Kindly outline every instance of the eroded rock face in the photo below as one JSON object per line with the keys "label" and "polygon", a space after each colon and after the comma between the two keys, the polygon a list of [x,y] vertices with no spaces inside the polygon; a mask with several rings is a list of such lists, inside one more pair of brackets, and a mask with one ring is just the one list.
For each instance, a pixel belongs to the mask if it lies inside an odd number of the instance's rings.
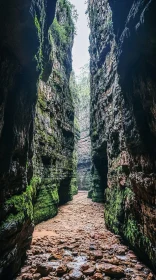
{"label": "eroded rock face", "polygon": [[65,2],[59,1],[56,7],[56,13],[54,21],[49,30],[49,34],[51,46],[51,51],[50,56],[52,61],[51,66],[51,73],[47,81],[45,83],[41,78],[39,86],[38,100],[36,110],[35,128],[34,149],[33,165],[34,167],[34,178],[38,181],[36,197],[34,203],[34,220],[36,224],[57,214],[58,205],[66,202],[72,199],[71,181],[73,168],[74,132],[74,109],[72,97],[72,94],[69,87],[69,82],[72,65],[71,52],[73,44],[74,31],[74,27],[70,12],[69,5]]}
{"label": "eroded rock face", "polygon": [[36,99],[37,95],[37,83],[39,75],[42,72],[45,78],[48,72],[47,67],[49,58],[48,43],[48,29],[53,19],[55,11],[55,1],[44,0],[30,1],[26,0],[20,1],[1,1],[0,6],[0,67],[0,169],[0,233],[0,279],[12,279],[12,275],[18,270],[25,252],[31,241],[31,237],[33,229],[33,208],[32,204],[33,188],[30,182],[32,175],[32,151],[33,123]]}
{"label": "eroded rock face", "polygon": [[78,186],[79,190],[89,190],[91,183],[91,149],[90,128],[90,83],[89,66],[87,63],[82,69],[77,82],[78,85],[77,88],[79,99],[79,114],[78,121],[80,132],[80,137],[78,143],[78,163],[77,170],[78,182]]}
{"label": "eroded rock face", "polygon": [[70,76],[70,88],[72,95],[74,106],[74,150],[73,155],[72,168],[73,172],[71,182],[71,190],[73,195],[76,195],[78,192],[78,178],[77,174],[78,156],[78,142],[80,137],[79,118],[79,102],[80,102],[77,90],[77,86],[75,74],[72,70],[72,72]]}
{"label": "eroded rock face", "polygon": [[93,166],[92,171],[93,178],[92,197],[93,201],[100,201],[105,200],[105,217],[107,226],[116,233],[122,235],[137,251],[140,256],[146,258],[155,270],[155,243],[154,239],[155,223],[155,200],[156,180],[155,166],[156,150],[155,146],[156,134],[156,121],[155,108],[156,96],[155,91],[156,85],[155,78],[156,56],[156,30],[155,19],[156,1],[129,1],[125,3],[122,1],[101,0],[99,1],[90,1],[89,10],[91,33],[90,39],[91,69],[91,131],[92,153]]}
{"label": "eroded rock face", "polygon": [[78,142],[78,166],[77,170],[78,174],[78,188],[81,190],[88,190],[90,187],[90,179],[91,159],[91,149],[90,130],[90,121],[89,114],[90,110],[89,95],[86,101],[83,97],[80,100],[81,104],[79,112],[79,116],[80,134],[80,138]]}

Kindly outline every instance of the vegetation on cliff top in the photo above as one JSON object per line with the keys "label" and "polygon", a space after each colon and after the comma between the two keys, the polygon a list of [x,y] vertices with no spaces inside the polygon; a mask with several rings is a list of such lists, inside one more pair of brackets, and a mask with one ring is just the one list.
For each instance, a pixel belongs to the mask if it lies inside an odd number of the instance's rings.
{"label": "vegetation on cliff top", "polygon": [[[53,35],[58,41],[60,45],[65,45],[69,44],[70,45],[73,41],[73,37],[75,33],[76,35],[76,23],[75,25],[78,16],[77,12],[74,6],[67,0],[59,0],[58,3],[58,7],[59,11],[58,15],[56,10],[56,15],[52,25],[52,31]],[[68,22],[64,16],[63,18],[64,11],[66,11],[66,16],[67,14]],[[60,15],[62,12],[62,17],[60,21]]]}

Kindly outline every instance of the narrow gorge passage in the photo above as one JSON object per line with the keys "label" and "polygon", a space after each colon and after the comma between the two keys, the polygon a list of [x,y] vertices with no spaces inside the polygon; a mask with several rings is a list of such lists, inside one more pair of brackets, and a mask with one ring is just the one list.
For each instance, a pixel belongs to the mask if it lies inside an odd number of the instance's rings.
{"label": "narrow gorge passage", "polygon": [[148,280],[152,279],[152,274],[148,268],[139,261],[134,253],[126,246],[122,244],[119,236],[115,235],[106,229],[103,220],[104,219],[103,208],[104,208],[102,203],[96,203],[87,198],[87,192],[83,191],[78,193],[78,195],[74,196],[74,200],[59,208],[59,212],[56,217],[40,224],[35,227],[31,248],[27,253],[28,258],[25,264],[16,280],[39,279],[49,280],[62,279],[70,280],[83,279],[107,280],[114,279],[134,279],[139,280],[148,279]]}
{"label": "narrow gorge passage", "polygon": [[[156,266],[156,111],[156,0],[21,0],[0,0],[0,172],[0,280],[37,280],[62,279],[66,280],[109,279],[155,280]],[[136,257],[131,250],[135,250]],[[145,264],[140,263],[137,258]]]}

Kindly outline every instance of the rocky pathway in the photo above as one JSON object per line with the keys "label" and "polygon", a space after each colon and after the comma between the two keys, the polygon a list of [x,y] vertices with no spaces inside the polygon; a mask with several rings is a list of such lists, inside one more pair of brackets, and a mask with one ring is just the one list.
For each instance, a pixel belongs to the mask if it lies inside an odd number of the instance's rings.
{"label": "rocky pathway", "polygon": [[81,192],[75,196],[73,201],[61,207],[60,207],[58,215],[52,219],[42,223],[35,227],[31,248],[27,253],[27,260],[19,276],[15,279],[20,280],[41,279],[45,280],[56,279],[64,280],[89,279],[99,280],[120,279],[151,280],[155,278],[148,268],[139,261],[134,253],[121,243],[120,237],[113,234],[107,230],[104,224],[103,204],[94,203],[87,197],[87,192]]}

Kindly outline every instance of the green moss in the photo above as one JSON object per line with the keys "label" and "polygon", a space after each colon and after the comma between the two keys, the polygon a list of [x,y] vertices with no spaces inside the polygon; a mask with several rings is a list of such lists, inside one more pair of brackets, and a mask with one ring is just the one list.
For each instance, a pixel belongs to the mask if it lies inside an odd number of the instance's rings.
{"label": "green moss", "polygon": [[70,31],[71,29],[73,33],[76,34],[76,30],[75,23],[77,21],[78,17],[77,10],[76,10],[74,5],[69,2],[71,1],[65,0],[59,0],[59,4],[60,10],[62,10],[66,9],[67,14],[69,18],[70,26]]}
{"label": "green moss", "polygon": [[95,190],[95,188],[92,192],[92,201],[95,202],[100,203],[104,202],[104,199],[103,192],[99,190]]}
{"label": "green moss", "polygon": [[137,222],[133,216],[134,215],[130,214],[127,219],[124,226],[124,232],[123,230],[124,235],[126,238],[134,248],[135,247],[137,243],[137,247],[138,246],[148,247],[148,244],[151,243],[148,237],[146,236],[141,233]]}
{"label": "green moss", "polygon": [[54,45],[54,41],[51,30],[49,29],[48,33],[49,35],[49,40],[51,44],[52,47]]}
{"label": "green moss", "polygon": [[[33,217],[33,208],[32,204],[33,190],[32,186],[28,186],[26,190],[23,194],[19,195],[16,195],[12,197],[12,198],[7,201],[6,205],[11,207],[14,208],[15,213],[16,213],[19,219],[19,216],[21,220],[24,220],[25,217],[29,217],[32,221]],[[10,220],[10,217],[7,218]]]}
{"label": "green moss", "polygon": [[123,189],[119,187],[114,187],[110,189],[108,187],[105,192],[106,198],[105,208],[104,212],[105,216],[105,220],[107,227],[117,234],[120,234],[128,241],[131,246],[137,250],[141,257],[146,256],[144,257],[149,258],[149,259],[151,263],[154,263],[155,256],[154,249],[152,246],[151,242],[147,236],[141,231],[143,230],[141,227],[138,223],[137,220],[132,214],[126,206],[125,203],[129,203],[128,204],[130,208],[134,199],[134,194],[131,188],[127,187]]}
{"label": "green moss", "polygon": [[58,193],[58,189],[56,184],[50,185],[44,185],[44,180],[42,180],[42,183],[38,192],[36,202],[35,200],[34,209],[34,220],[35,224],[37,224],[42,221],[46,220],[53,217],[57,214],[58,210],[59,198]]}
{"label": "green moss", "polygon": [[40,72],[39,79],[43,78],[42,77],[43,71],[43,56],[42,49],[42,45],[40,45],[37,55],[35,55],[34,59],[36,60],[37,64],[37,69],[36,70]]}
{"label": "green moss", "polygon": [[66,44],[67,42],[67,36],[66,31],[64,27],[65,26],[60,25],[56,18],[55,18],[52,25],[52,31],[56,39],[57,37],[59,41],[61,44]]}
{"label": "green moss", "polygon": [[10,223],[17,223],[21,224],[22,223],[26,220],[29,219],[32,221],[33,221],[33,204],[32,202],[36,194],[36,187],[39,182],[40,182],[40,178],[35,177],[33,177],[30,184],[22,194],[13,196],[6,202],[5,207],[5,208],[10,209],[12,209],[12,214],[9,214],[5,221],[5,222],[2,223],[1,230],[7,226],[9,222]]}
{"label": "green moss", "polygon": [[75,178],[73,177],[71,181],[71,189],[72,195],[76,195],[78,192],[77,182],[77,178]]}
{"label": "green moss", "polygon": [[144,234],[139,226],[139,225],[135,218],[131,213],[126,220],[123,227],[123,234],[124,236],[131,245],[137,250],[140,255],[141,259],[144,256],[149,259],[150,263],[154,264],[155,262],[155,251],[149,238]]}
{"label": "green moss", "polygon": [[28,169],[29,163],[30,162],[26,161],[26,169]]}
{"label": "green moss", "polygon": [[[134,194],[131,188],[127,187],[124,189],[124,199],[129,199],[131,202],[134,198]],[[129,184],[130,186],[130,183]]]}
{"label": "green moss", "polygon": [[74,118],[74,128],[79,131],[80,131],[80,127],[79,122],[77,118]]}
{"label": "green moss", "polygon": [[45,99],[44,93],[39,89],[38,92],[38,101],[41,108],[37,107],[40,109],[40,114],[43,115],[44,113],[43,109],[44,110],[46,110],[47,106],[47,103]]}
{"label": "green moss", "polygon": [[54,41],[51,29],[50,28],[48,32],[49,38],[49,42],[51,46],[50,59],[53,61],[55,59],[54,48]]}
{"label": "green moss", "polygon": [[59,54],[59,59],[62,60],[66,59],[66,52],[69,48],[71,45],[73,41],[73,37],[75,32],[75,22],[77,15],[73,5],[67,0],[59,0],[58,2],[58,6],[60,13],[61,14],[66,12],[66,17],[67,15],[66,21],[59,21],[56,13],[56,16],[51,26],[51,31],[52,37],[50,40],[53,44],[53,40],[57,46],[60,46],[61,50]]}
{"label": "green moss", "polygon": [[41,27],[39,21],[37,17],[37,15],[35,15],[34,21],[36,29],[37,29],[38,35],[40,39],[41,36]]}
{"label": "green moss", "polygon": [[53,68],[53,85],[54,87],[58,87],[62,89],[63,87],[64,78],[61,71],[56,70],[58,69]]}
{"label": "green moss", "polygon": [[124,229],[124,234],[129,241],[133,246],[135,245],[135,241],[137,238],[139,233],[138,228],[138,227],[135,220],[131,218],[133,217],[129,216]]}
{"label": "green moss", "polygon": [[[74,179],[70,182],[71,176],[73,169],[72,163],[75,163],[75,157],[72,161],[71,155],[65,151],[71,151],[73,146],[72,137],[64,135],[62,132],[62,128],[66,121],[58,118],[54,117],[56,111],[64,110],[61,99],[63,97],[68,104],[66,105],[71,107],[71,100],[69,100],[70,91],[68,85],[68,77],[70,70],[70,55],[69,51],[71,50],[73,36],[72,32],[73,28],[68,1],[64,0],[57,3],[58,7],[57,7],[54,21],[48,32],[49,43],[51,47],[50,59],[53,61],[48,66],[50,71],[52,71],[47,82],[48,86],[50,86],[54,95],[51,100],[47,101],[43,92],[39,88],[37,108],[37,113],[35,122],[36,126],[35,147],[36,150],[34,162],[37,162],[37,166],[39,166],[39,170],[35,170],[39,173],[41,168],[42,181],[37,190],[36,198],[34,202],[34,218],[35,224],[53,217],[57,214],[59,201],[59,195],[61,200],[65,192],[65,198],[71,199],[74,192],[76,192],[76,183]],[[42,17],[37,19],[35,16],[35,24],[40,40],[41,38],[40,45],[41,47],[37,55],[38,62],[42,62],[42,38],[43,27],[39,25],[42,21]],[[48,126],[50,120],[51,133],[48,133],[48,129],[44,129],[45,125],[43,118],[48,120]],[[50,159],[50,164],[44,164],[43,157],[46,157]],[[69,125],[73,125],[73,120],[71,120]],[[57,108],[51,109],[55,104]],[[64,192],[61,198],[60,192]],[[54,67],[50,68],[52,64]],[[66,189],[67,193],[63,190]]]}
{"label": "green moss", "polygon": [[37,71],[40,71],[40,77],[38,78],[41,78],[43,71],[43,53],[42,49],[43,47],[42,36],[42,32],[40,22],[36,14],[35,13],[34,22],[37,32],[38,37],[39,45],[38,51],[34,58],[36,60],[37,66]]}
{"label": "green moss", "polygon": [[43,110],[44,109],[45,110],[47,106],[47,102],[43,99],[39,97],[38,100],[38,101],[40,104]]}
{"label": "green moss", "polygon": [[114,188],[110,188],[112,189],[107,188],[105,192],[106,199],[105,210],[104,215],[105,213],[105,219],[107,226],[117,234],[119,234],[121,223],[123,220],[124,202],[124,190],[122,190],[118,187]]}
{"label": "green moss", "polygon": [[125,200],[129,200],[129,203],[133,200],[134,196],[134,194],[131,189],[127,187],[123,189],[118,186],[119,187],[108,188],[106,189],[105,194],[106,198],[105,211],[105,219],[107,226],[117,234],[119,234],[121,227],[124,222],[125,215],[124,210],[125,212]]}
{"label": "green moss", "polygon": [[33,197],[32,195],[33,199],[36,197],[37,188],[41,183],[41,178],[39,177],[35,177],[35,176],[31,179],[30,186],[32,187],[33,193]]}
{"label": "green moss", "polygon": [[122,166],[118,166],[116,169],[116,170],[118,174],[118,175],[122,173],[123,171]]}

